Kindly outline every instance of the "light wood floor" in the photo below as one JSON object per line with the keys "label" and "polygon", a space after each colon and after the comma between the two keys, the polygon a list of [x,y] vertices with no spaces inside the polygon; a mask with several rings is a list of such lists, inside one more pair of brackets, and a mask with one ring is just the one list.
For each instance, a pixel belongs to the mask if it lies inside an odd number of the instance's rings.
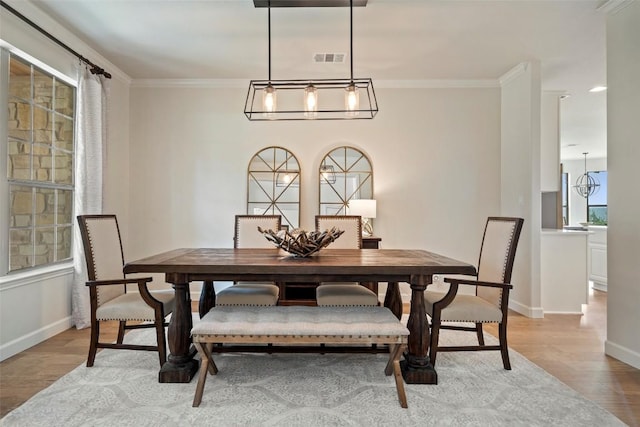
{"label": "light wood floor", "polygon": [[[509,321],[509,346],[583,395],[606,409],[630,426],[640,426],[640,370],[604,355],[604,341],[606,333],[606,293],[594,291],[584,315],[548,315],[543,319],[530,319],[512,312]],[[68,372],[85,362],[88,349],[89,331],[71,329],[0,363],[0,417],[4,415],[21,404]],[[102,329],[105,334],[111,334],[115,341],[116,329],[114,325]],[[487,327],[486,331],[494,335],[498,334],[495,328]],[[496,363],[501,363],[497,352]]]}

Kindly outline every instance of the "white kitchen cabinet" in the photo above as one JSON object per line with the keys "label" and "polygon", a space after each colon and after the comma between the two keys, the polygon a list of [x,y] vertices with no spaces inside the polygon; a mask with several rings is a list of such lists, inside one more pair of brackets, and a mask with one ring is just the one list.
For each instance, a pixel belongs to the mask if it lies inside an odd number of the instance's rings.
{"label": "white kitchen cabinet", "polygon": [[567,230],[543,229],[541,233],[541,298],[543,313],[582,314],[582,304],[588,303],[588,294],[587,243],[589,232]]}
{"label": "white kitchen cabinet", "polygon": [[588,252],[589,278],[593,283],[593,289],[607,292],[607,226],[589,226],[590,235],[588,241]]}

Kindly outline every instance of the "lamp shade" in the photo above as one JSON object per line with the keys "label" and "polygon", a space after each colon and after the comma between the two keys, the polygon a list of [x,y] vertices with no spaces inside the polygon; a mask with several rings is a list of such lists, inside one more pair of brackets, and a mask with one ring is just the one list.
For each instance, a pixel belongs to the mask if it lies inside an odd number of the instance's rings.
{"label": "lamp shade", "polygon": [[350,215],[358,215],[364,218],[376,218],[376,209],[377,205],[376,200],[372,199],[353,199],[348,202],[349,212]]}

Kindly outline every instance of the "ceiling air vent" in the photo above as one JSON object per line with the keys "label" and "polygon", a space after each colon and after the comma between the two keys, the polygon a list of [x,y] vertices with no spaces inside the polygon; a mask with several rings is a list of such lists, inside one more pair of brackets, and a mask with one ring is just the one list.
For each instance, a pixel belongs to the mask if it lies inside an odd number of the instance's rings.
{"label": "ceiling air vent", "polygon": [[314,63],[344,63],[345,57],[345,53],[315,53],[314,56]]}

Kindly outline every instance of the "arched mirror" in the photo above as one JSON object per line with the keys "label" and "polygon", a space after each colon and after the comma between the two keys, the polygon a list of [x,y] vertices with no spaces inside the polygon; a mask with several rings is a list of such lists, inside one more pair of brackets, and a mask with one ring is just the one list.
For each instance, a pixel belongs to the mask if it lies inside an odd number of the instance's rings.
{"label": "arched mirror", "polygon": [[271,215],[276,214],[282,216],[282,224],[292,228],[299,228],[300,214],[300,169],[298,160],[291,152],[281,147],[274,146],[265,148],[253,156],[248,165],[248,183],[247,214],[254,215]]}
{"label": "arched mirror", "polygon": [[319,169],[319,215],[348,215],[347,206],[351,199],[373,199],[373,171],[370,161],[364,153],[354,147],[343,146],[332,150],[322,159]]}

